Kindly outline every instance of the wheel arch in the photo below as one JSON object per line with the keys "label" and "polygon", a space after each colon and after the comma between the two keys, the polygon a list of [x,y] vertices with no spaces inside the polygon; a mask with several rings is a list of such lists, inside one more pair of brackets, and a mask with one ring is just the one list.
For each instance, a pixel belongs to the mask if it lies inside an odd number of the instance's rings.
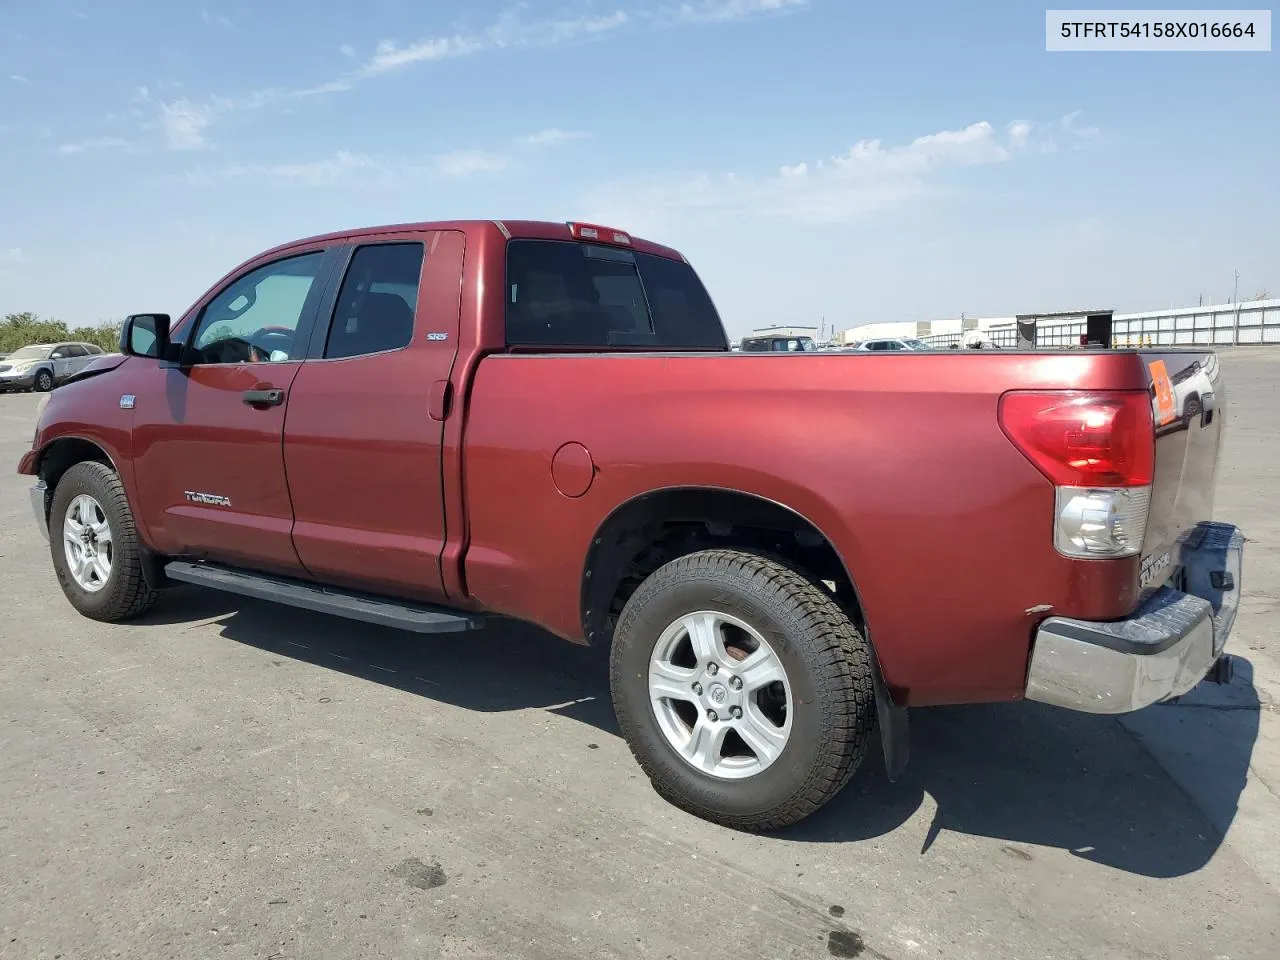
{"label": "wheel arch", "polygon": [[[126,478],[118,466],[117,459],[105,445],[93,439],[81,435],[69,434],[56,437],[42,447],[34,459],[34,472],[45,484],[44,505],[46,523],[50,518],[54,492],[62,476],[75,465],[84,462],[98,462],[108,467],[119,477],[124,489],[127,503],[132,500]],[[139,534],[139,548],[142,555],[144,576],[152,589],[162,589],[170,584],[163,572],[163,559],[148,546],[143,532],[145,528],[131,501],[129,505]]]}
{"label": "wheel arch", "polygon": [[64,435],[51,440],[41,448],[35,460],[36,472],[52,491],[63,474],[77,463],[87,461],[103,462],[119,475],[119,469],[110,452],[99,442],[79,435]]}
{"label": "wheel arch", "polygon": [[801,511],[771,498],[737,488],[700,485],[675,485],[646,491],[618,504],[601,522],[591,540],[582,571],[580,605],[584,638],[591,644],[606,642],[612,629],[611,614],[615,615],[637,584],[627,581],[681,555],[712,547],[751,546],[764,547],[767,540],[782,537],[783,556],[816,579],[836,583],[836,598],[870,639],[862,603],[853,571],[830,537]]}
{"label": "wheel arch", "polygon": [[[734,488],[689,485],[654,489],[630,498],[613,509],[597,528],[585,558],[581,581],[581,613],[583,634],[589,645],[610,645],[617,614],[640,582],[661,565],[676,557],[712,547],[748,547],[794,564],[801,573],[821,581],[858,628],[871,653],[880,741],[889,780],[897,780],[910,759],[909,711],[886,684],[873,633],[868,624],[854,573],[830,537],[801,511],[767,497]],[[766,534],[790,536],[798,550],[769,550]]]}

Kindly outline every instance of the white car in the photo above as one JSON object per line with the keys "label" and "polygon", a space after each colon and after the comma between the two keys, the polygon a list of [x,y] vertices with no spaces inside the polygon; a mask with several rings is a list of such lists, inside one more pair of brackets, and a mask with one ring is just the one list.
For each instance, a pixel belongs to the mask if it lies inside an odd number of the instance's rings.
{"label": "white car", "polygon": [[903,351],[926,351],[932,349],[929,345],[919,339],[911,338],[878,338],[860,342],[854,349],[858,351],[882,351],[886,350]]}

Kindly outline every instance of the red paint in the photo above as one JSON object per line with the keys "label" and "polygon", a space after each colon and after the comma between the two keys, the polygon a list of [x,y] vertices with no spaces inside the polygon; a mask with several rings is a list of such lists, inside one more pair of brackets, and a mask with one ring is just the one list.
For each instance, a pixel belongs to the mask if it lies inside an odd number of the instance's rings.
{"label": "red paint", "polygon": [[[1048,603],[1056,614],[1099,619],[1124,616],[1137,604],[1137,560],[1072,562],[1051,547],[1053,486],[1001,431],[998,398],[1008,390],[1146,390],[1145,371],[1137,354],[991,352],[892,354],[513,355],[506,353],[503,320],[505,234],[495,223],[482,221],[407,225],[313,238],[266,252],[226,275],[174,325],[178,335],[210,297],[245,270],[281,255],[369,238],[417,238],[428,244],[413,343],[403,350],[345,360],[170,368],[132,357],[112,371],[56,389],[40,425],[37,450],[70,435],[96,442],[118,466],[146,544],[162,554],[198,556],[528,619],[568,639],[582,639],[581,589],[587,552],[600,525],[621,504],[646,492],[685,486],[733,489],[775,501],[804,516],[831,540],[857,586],[889,684],[918,704],[1017,698],[1021,694],[1033,621],[1024,611]],[[288,391],[286,405],[255,410],[242,402],[243,389],[268,385]],[[510,236],[569,239],[565,225],[506,221]],[[188,503],[185,489],[229,496],[230,509]],[[675,251],[633,237],[636,250],[676,258]],[[118,407],[124,393],[138,397],[134,411]],[[28,455],[20,469],[31,474],[39,465]]]}

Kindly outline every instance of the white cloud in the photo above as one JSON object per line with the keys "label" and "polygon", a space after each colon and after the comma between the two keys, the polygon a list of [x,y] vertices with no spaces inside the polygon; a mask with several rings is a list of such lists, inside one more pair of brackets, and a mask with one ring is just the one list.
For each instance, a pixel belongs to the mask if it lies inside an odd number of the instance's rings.
{"label": "white cloud", "polygon": [[197,186],[209,186],[230,179],[264,181],[301,187],[325,187],[337,184],[380,183],[400,188],[423,178],[459,179],[472,176],[499,173],[510,167],[510,159],[503,154],[479,149],[459,149],[422,158],[410,159],[397,156],[378,156],[343,150],[318,160],[286,163],[249,163],[235,164],[216,169],[192,169],[182,175],[186,183]]}
{"label": "white cloud", "polygon": [[219,118],[233,113],[255,110],[288,101],[313,97],[351,89],[351,81],[341,79],[308,88],[290,89],[271,88],[255,91],[242,98],[213,97],[199,103],[188,98],[159,103],[159,123],[169,147],[176,150],[192,150],[207,146],[206,132]]}
{"label": "white cloud", "polygon": [[434,156],[431,161],[431,167],[435,173],[448,178],[461,178],[481,174],[489,174],[501,172],[509,167],[510,161],[504,155],[487,151],[466,149],[448,152]]}
{"label": "white cloud", "polygon": [[[528,3],[522,0],[501,13],[488,27],[474,31],[460,30],[450,34],[427,37],[406,45],[387,38],[377,44],[374,54],[360,66],[328,82],[302,88],[269,88],[236,98],[214,97],[198,102],[187,98],[160,104],[159,123],[171,148],[193,149],[206,145],[208,127],[224,115],[304,98],[351,90],[359,82],[401,70],[414,64],[467,56],[488,51],[558,46],[601,38],[640,21],[726,22],[761,13],[776,12],[805,5],[809,0],[699,0],[633,16],[621,7],[608,13],[541,19],[526,17]],[[351,44],[342,44],[338,51],[349,59],[357,54]],[[140,88],[142,101],[149,99],[145,88]]]}
{"label": "white cloud", "polygon": [[230,18],[224,15],[213,13],[206,9],[202,9],[200,13],[201,19],[204,24],[211,26],[219,26],[225,28],[233,28],[234,25]]}
{"label": "white cloud", "polygon": [[215,102],[201,105],[184,98],[173,103],[160,103],[160,117],[167,144],[171,149],[180,150],[200,149],[206,144],[205,131],[221,111]]}
{"label": "white cloud", "polygon": [[30,79],[22,75],[13,74],[8,78],[12,81],[21,84],[30,84]]}
{"label": "white cloud", "polygon": [[1021,121],[1008,124],[1007,132],[1010,144],[1016,147],[1026,146],[1031,130],[1031,124]]}
{"label": "white cloud", "polygon": [[685,2],[670,12],[676,21],[692,23],[722,23],[740,20],[763,14],[777,13],[799,9],[807,5],[809,0],[698,0],[698,2]]}
{"label": "white cloud", "polygon": [[68,155],[100,150],[125,148],[129,146],[128,141],[117,137],[98,137],[70,143],[65,143],[57,147],[55,152],[59,154]]}
{"label": "white cloud", "polygon": [[1076,121],[1082,113],[1079,109],[1064,116],[1059,122],[1057,126],[1060,131],[1069,137],[1078,146],[1084,141],[1095,141],[1101,137],[1101,132],[1096,126],[1077,126]]}
{"label": "white cloud", "polygon": [[516,142],[521,146],[532,147],[545,147],[554,146],[566,142],[590,138],[591,134],[586,132],[566,130],[558,128],[547,128],[534,133],[516,138]]}
{"label": "white cloud", "polygon": [[11,247],[13,248],[0,249],[0,262],[13,264],[25,262],[24,250],[20,247]]}
{"label": "white cloud", "polygon": [[386,73],[415,63],[464,56],[495,49],[558,45],[599,36],[624,26],[629,22],[629,15],[621,9],[607,15],[545,20],[525,20],[521,14],[526,5],[522,3],[507,10],[489,27],[476,33],[456,33],[451,36],[429,37],[404,47],[389,39],[379,42],[375,55],[361,68],[362,75],[369,76]]}
{"label": "white cloud", "polygon": [[804,223],[834,223],[852,220],[871,212],[899,206],[934,188],[934,181],[949,169],[1004,164],[1017,156],[1045,150],[1054,141],[1037,136],[1034,124],[1012,123],[1001,138],[989,122],[981,121],[962,128],[929,134],[902,145],[888,146],[878,139],[857,141],[846,153],[814,161],[779,166],[774,176],[696,173],[676,179],[644,179],[606,185],[588,196],[588,211],[610,222],[628,222],[641,226],[694,210],[779,218]]}
{"label": "white cloud", "polygon": [[[386,169],[381,162],[367,155],[345,151],[339,151],[330,157],[310,162],[283,164],[241,164],[228,167],[221,171],[223,177],[268,180],[311,187],[332,185],[359,171],[378,172]],[[207,182],[208,177],[195,173],[191,178],[198,182]]]}

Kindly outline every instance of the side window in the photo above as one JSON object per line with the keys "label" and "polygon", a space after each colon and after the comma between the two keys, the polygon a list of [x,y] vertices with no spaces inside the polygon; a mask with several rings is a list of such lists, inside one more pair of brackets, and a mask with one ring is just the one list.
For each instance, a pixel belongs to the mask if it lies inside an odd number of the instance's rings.
{"label": "side window", "polygon": [[69,358],[68,348],[64,346],[60,346],[51,352],[50,357],[51,360],[57,360]]}
{"label": "side window", "polygon": [[323,356],[329,359],[347,358],[405,348],[412,342],[420,278],[424,259],[424,245],[417,242],[373,244],[359,247],[353,254],[336,303]]}
{"label": "side window", "polygon": [[81,358],[86,355],[86,351],[81,345],[72,344],[62,348],[66,357],[73,358]]}
{"label": "side window", "polygon": [[315,251],[266,264],[234,280],[210,301],[201,314],[189,349],[193,363],[281,362],[300,357],[306,345],[294,343],[298,326],[324,257],[324,251]]}
{"label": "side window", "polygon": [[88,355],[94,356],[105,353],[101,348],[94,344],[86,344],[85,349]]}

